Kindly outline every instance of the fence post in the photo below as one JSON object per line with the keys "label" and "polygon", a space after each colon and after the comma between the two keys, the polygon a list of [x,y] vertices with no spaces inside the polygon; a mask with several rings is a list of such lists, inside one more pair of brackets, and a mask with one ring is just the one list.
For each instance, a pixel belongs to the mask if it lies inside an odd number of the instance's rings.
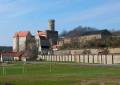
{"label": "fence post", "polygon": [[48,61],[51,61],[51,59],[50,55],[46,55],[48,56]]}
{"label": "fence post", "polygon": [[49,61],[49,57],[50,56],[46,55],[46,60]]}
{"label": "fence post", "polygon": [[64,61],[66,62],[66,54],[64,57]]}
{"label": "fence post", "polygon": [[71,63],[72,61],[72,53],[71,55]]}
{"label": "fence post", "polygon": [[93,65],[94,63],[94,53],[93,55]]}
{"label": "fence post", "polygon": [[59,63],[61,60],[60,59],[60,55],[58,55],[59,59]]}
{"label": "fence post", "polygon": [[52,63],[52,55],[50,55],[50,60]]}
{"label": "fence post", "polygon": [[112,64],[114,64],[114,57],[112,53]]}
{"label": "fence post", "polygon": [[50,63],[49,72],[52,72],[52,62],[51,64],[52,60],[52,54],[50,54]]}
{"label": "fence post", "polygon": [[67,62],[69,62],[69,53],[67,57]]}
{"label": "fence post", "polygon": [[46,61],[48,61],[48,58],[46,53],[45,57],[46,55]]}
{"label": "fence post", "polygon": [[101,65],[102,63],[102,53],[101,55]]}
{"label": "fence post", "polygon": [[56,63],[57,61],[57,55],[55,55],[56,57]]}
{"label": "fence post", "polygon": [[105,55],[105,62],[107,65],[107,55]]}
{"label": "fence post", "polygon": [[80,53],[79,55],[79,64],[80,62]]}
{"label": "fence post", "polygon": [[89,62],[89,53],[88,55],[88,64]]}
{"label": "fence post", "polygon": [[99,65],[99,54],[97,54],[97,62]]}
{"label": "fence post", "polygon": [[43,60],[45,60],[45,53],[43,56]]}
{"label": "fence post", "polygon": [[61,57],[63,63],[63,54]]}
{"label": "fence post", "polygon": [[85,63],[85,54],[82,55],[84,55],[83,58],[83,63]]}
{"label": "fence post", "polygon": [[41,59],[43,59],[43,53],[41,56]]}
{"label": "fence post", "polygon": [[44,54],[42,58],[44,61]]}
{"label": "fence post", "polygon": [[45,54],[44,60],[46,61],[46,56]]}
{"label": "fence post", "polygon": [[76,62],[76,54],[74,54],[74,62]]}

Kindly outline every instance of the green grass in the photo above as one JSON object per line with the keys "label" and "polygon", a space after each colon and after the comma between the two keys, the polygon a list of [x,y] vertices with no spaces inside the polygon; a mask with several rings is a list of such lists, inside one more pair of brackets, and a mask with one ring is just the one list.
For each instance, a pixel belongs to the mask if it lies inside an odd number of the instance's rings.
{"label": "green grass", "polygon": [[[15,84],[16,85],[62,85],[80,85],[80,82],[85,80],[88,81],[94,80],[97,81],[98,82],[102,80],[103,81],[110,81],[107,83],[112,83],[109,85],[114,85],[114,81],[115,81],[120,78],[120,67],[104,66],[91,66],[76,64],[72,63],[70,64],[52,63],[41,63],[39,64],[24,64],[26,65],[19,64],[7,65],[5,68],[6,72],[4,76],[3,73],[3,69],[4,68],[0,67],[0,82],[10,82]],[[95,81],[95,84],[93,85],[97,85]]]}

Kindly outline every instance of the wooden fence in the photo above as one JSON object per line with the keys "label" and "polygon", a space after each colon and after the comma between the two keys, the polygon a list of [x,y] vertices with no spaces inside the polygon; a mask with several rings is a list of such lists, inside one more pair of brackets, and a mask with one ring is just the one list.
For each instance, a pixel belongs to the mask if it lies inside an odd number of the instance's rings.
{"label": "wooden fence", "polygon": [[93,54],[87,55],[79,54],[81,55],[40,55],[38,56],[38,60],[50,61],[53,62],[51,61],[60,62],[71,62],[84,63],[99,64],[119,64],[120,62],[120,54],[115,54],[101,55],[94,54],[93,56]]}

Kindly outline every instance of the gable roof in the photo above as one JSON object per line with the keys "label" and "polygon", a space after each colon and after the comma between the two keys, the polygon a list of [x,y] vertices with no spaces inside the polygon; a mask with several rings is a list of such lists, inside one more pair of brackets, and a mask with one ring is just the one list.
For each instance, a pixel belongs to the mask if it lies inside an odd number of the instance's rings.
{"label": "gable roof", "polygon": [[40,36],[46,37],[47,36],[46,32],[40,31],[38,31],[37,34],[40,38]]}
{"label": "gable roof", "polygon": [[19,31],[21,32],[16,32],[14,36],[15,37],[24,37],[29,36],[27,35],[31,32],[27,31]]}
{"label": "gable roof", "polygon": [[39,36],[39,38],[43,40],[47,40],[48,39],[44,36]]}

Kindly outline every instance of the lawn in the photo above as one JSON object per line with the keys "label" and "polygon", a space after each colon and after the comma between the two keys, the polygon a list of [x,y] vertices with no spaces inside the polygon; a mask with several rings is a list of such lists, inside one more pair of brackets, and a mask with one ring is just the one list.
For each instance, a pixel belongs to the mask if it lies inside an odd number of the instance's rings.
{"label": "lawn", "polygon": [[[118,66],[100,66],[84,65],[73,63],[66,64],[62,63],[55,63],[45,62],[47,63],[31,64],[16,64],[8,65],[3,68],[4,67],[0,67],[0,82],[9,82],[14,84],[15,85],[82,85],[79,83],[89,81],[96,81],[92,83],[94,84],[88,84],[91,85],[98,85],[98,82],[101,81],[105,81],[106,83],[106,85],[116,85],[114,81],[119,81],[120,77],[120,67]],[[107,81],[109,82],[106,82]]]}

